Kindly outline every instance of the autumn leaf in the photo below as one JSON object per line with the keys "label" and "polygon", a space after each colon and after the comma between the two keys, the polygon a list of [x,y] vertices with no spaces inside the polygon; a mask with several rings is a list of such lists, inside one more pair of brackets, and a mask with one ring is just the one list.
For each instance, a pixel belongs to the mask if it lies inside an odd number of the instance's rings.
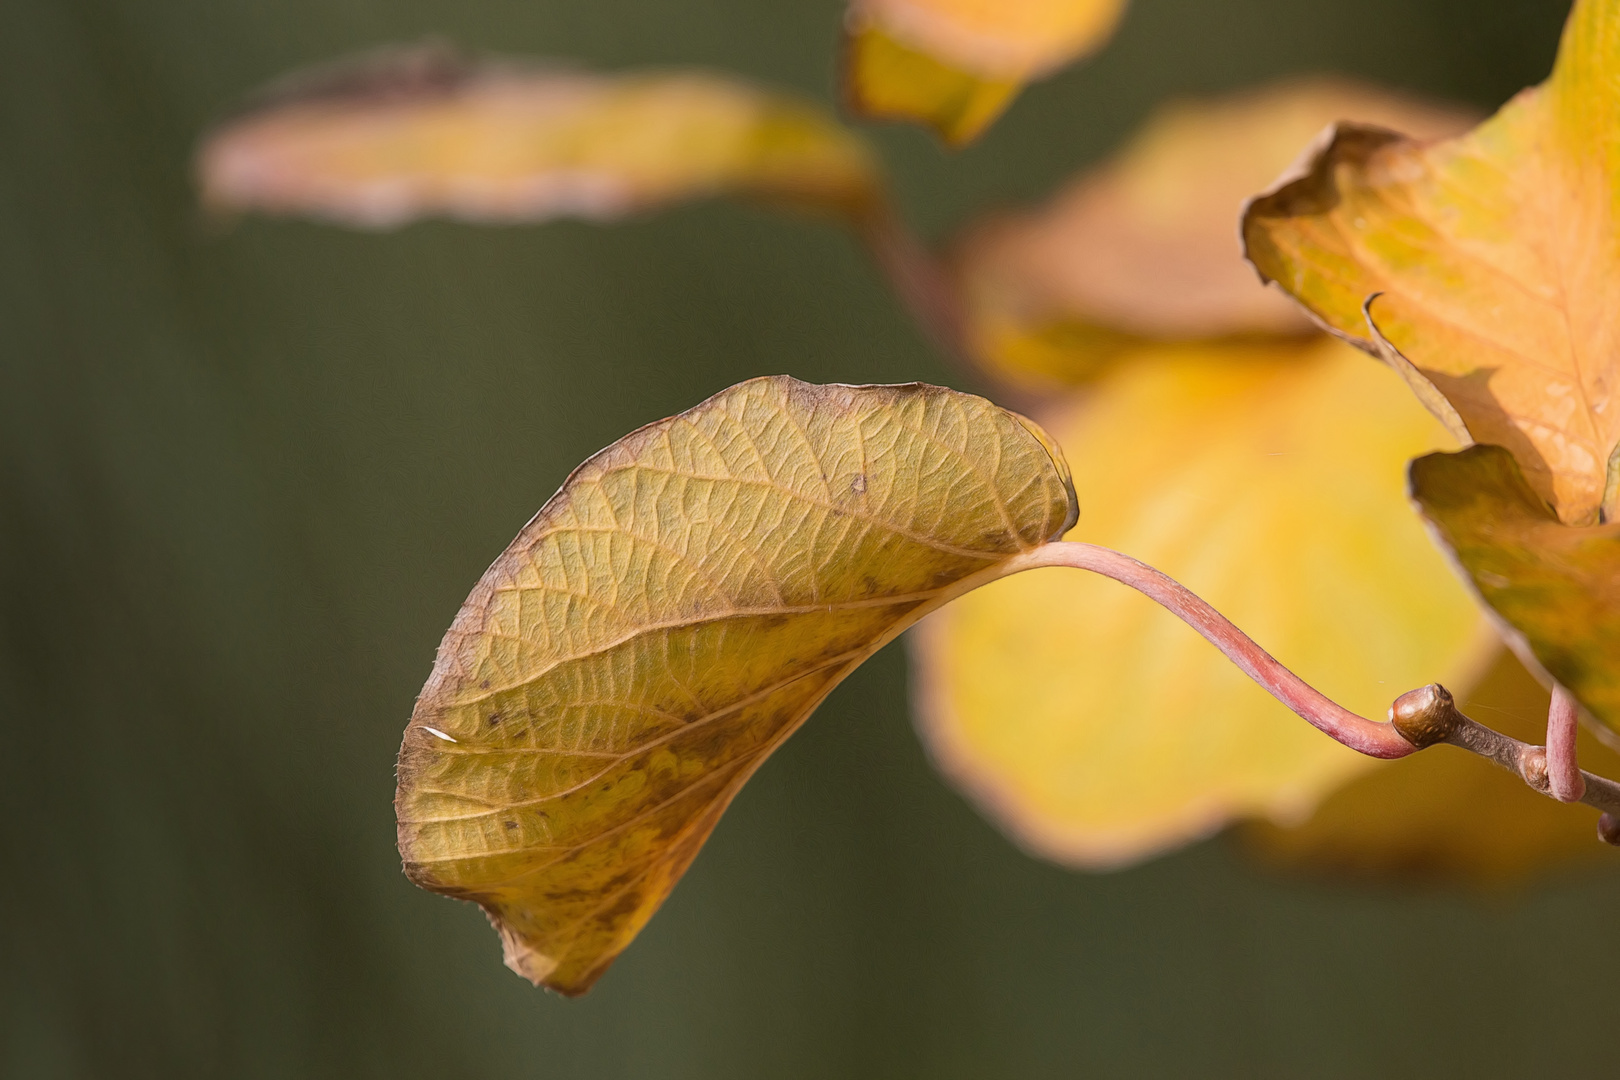
{"label": "autumn leaf", "polygon": [[[1592,810],[1546,798],[1488,760],[1451,748],[1437,748],[1393,762],[1381,763],[1328,796],[1307,822],[1290,828],[1266,821],[1247,824],[1239,834],[1245,848],[1280,866],[1336,877],[1377,875],[1421,882],[1499,887],[1519,884],[1537,873],[1613,859],[1613,851],[1594,841]],[[1549,694],[1508,650],[1504,650],[1480,683],[1458,701],[1464,711],[1505,733],[1536,745],[1544,741]],[[1583,730],[1578,751],[1584,768],[1605,775],[1620,775],[1620,755]]]}
{"label": "autumn leaf", "polygon": [[848,672],[928,610],[1006,570],[1007,561],[1067,529],[1076,511],[1063,459],[1038,427],[979,398],[931,386],[816,386],[777,376],[742,383],[675,417],[641,428],[581,465],[480,580],[448,631],[405,734],[399,767],[399,843],[408,876],[425,888],[482,904],[501,935],[508,967],[570,995],[586,990],[647,921],[680,877],[743,782]]}
{"label": "autumn leaf", "polygon": [[1159,109],[1111,162],[1075,177],[1041,209],[992,215],[969,227],[953,246],[952,269],[967,308],[974,352],[992,374],[1025,390],[1045,391],[1092,378],[1103,367],[1146,342],[1309,334],[1316,329],[1286,297],[1259,287],[1241,259],[1233,225],[1246,198],[1296,158],[1300,146],[1332,121],[1349,118],[1436,135],[1463,131],[1473,120],[1466,112],[1343,80],[1315,78],[1289,81],[1212,100],[1176,102]]}
{"label": "autumn leaf", "polygon": [[975,140],[1011,103],[1023,84],[1015,78],[978,76],[949,65],[920,50],[905,46],[877,27],[868,25],[852,29],[845,45],[846,97],[853,111],[872,118],[916,121],[932,128],[947,144],[957,148]]}
{"label": "autumn leaf", "polygon": [[[1404,497],[1401,472],[1410,456],[1450,442],[1393,373],[1343,345],[1321,336],[1303,343],[1167,346],[1140,350],[1049,423],[1068,451],[1085,514],[1070,536],[1127,552],[1180,579],[1336,700],[1366,715],[1382,715],[1395,693],[1437,678],[1465,686],[1496,644],[1475,606],[1433,547]],[[1032,852],[1066,863],[1100,868],[1133,861],[1188,841],[1248,814],[1298,820],[1331,791],[1375,764],[1307,728],[1187,628],[1143,598],[1099,577],[1042,572],[996,581],[927,618],[911,636],[918,726],[938,763],[996,822]]]}
{"label": "autumn leaf", "polygon": [[988,0],[854,0],[849,15],[845,67],[845,93],[854,111],[873,117],[916,121],[931,127],[950,145],[959,146],[972,141],[999,116],[1024,84],[1049,74],[1100,46],[1109,37],[1123,12],[1126,0],[1028,0],[1003,4]]}
{"label": "autumn leaf", "polygon": [[1523,646],[1545,670],[1613,730],[1620,731],[1620,523],[1588,526],[1565,525],[1532,487],[1512,454],[1500,446],[1478,445],[1456,454],[1433,454],[1411,463],[1411,493],[1486,602],[1521,635]]}
{"label": "autumn leaf", "polygon": [[1567,25],[1553,74],[1545,84],[1521,93],[1470,134],[1432,143],[1361,125],[1340,125],[1299,170],[1248,207],[1243,226],[1248,256],[1264,277],[1275,281],[1332,330],[1367,349],[1374,347],[1361,307],[1371,293],[1382,293],[1373,312],[1380,329],[1453,405],[1476,440],[1510,449],[1532,488],[1570,525],[1588,525],[1600,519],[1620,422],[1611,400],[1620,368],[1620,134],[1620,0],[1577,0]]}
{"label": "autumn leaf", "polygon": [[197,165],[204,202],[215,209],[302,213],[353,225],[388,227],[434,214],[484,222],[539,221],[559,217],[609,219],[683,200],[723,194],[740,194],[857,217],[881,197],[882,177],[865,143],[814,106],[728,78],[692,71],[667,71],[607,76],[567,67],[501,62],[471,62],[443,49],[394,49],[293,79],[254,108],[211,134],[199,152]]}

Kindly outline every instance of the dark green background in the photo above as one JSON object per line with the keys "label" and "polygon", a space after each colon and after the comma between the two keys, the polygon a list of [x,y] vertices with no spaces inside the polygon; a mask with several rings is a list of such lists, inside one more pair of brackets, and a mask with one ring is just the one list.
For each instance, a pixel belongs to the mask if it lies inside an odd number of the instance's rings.
{"label": "dark green background", "polygon": [[[506,971],[479,912],[411,888],[398,873],[390,799],[397,738],[448,619],[478,574],[580,459],[622,433],[756,373],[859,382],[951,378],[907,324],[851,241],[829,227],[729,205],[706,205],[615,228],[571,224],[504,230],[430,224],[383,236],[257,219],[225,232],[198,218],[187,174],[189,148],[219,109],[282,70],[433,31],[477,49],[573,56],[601,65],[690,62],[737,70],[830,100],[838,0],[236,0],[9,0],[0,7],[0,998],[0,1076],[1046,1077],[1462,1077],[1611,1074],[1620,1038],[1613,999],[1575,986],[1620,963],[1620,872],[1561,880],[1512,898],[1333,887],[1266,876],[1217,842],[1111,877],[1068,873],[1022,857],[931,773],[907,722],[903,652],[890,648],[849,681],[745,791],[668,905],[590,997],[574,1003],[537,991]],[[1109,149],[1164,95],[1229,88],[1291,71],[1334,69],[1493,105],[1548,68],[1564,3],[1460,0],[1137,0],[1117,39],[1097,60],[1033,89],[979,147],[949,158],[915,130],[878,130],[911,216],[935,234],[984,202],[1029,199]]]}

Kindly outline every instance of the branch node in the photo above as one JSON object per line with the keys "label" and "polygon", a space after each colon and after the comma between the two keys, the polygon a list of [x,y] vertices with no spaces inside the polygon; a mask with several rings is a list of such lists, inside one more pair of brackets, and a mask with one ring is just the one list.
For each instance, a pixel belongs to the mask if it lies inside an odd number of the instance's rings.
{"label": "branch node", "polygon": [[1520,752],[1520,773],[1526,784],[1544,795],[1553,796],[1546,749],[1538,746],[1529,746]]}
{"label": "branch node", "polygon": [[1603,813],[1598,820],[1598,834],[1600,839],[1611,845],[1620,847],[1620,817],[1613,813]]}
{"label": "branch node", "polygon": [[1420,749],[1448,740],[1457,732],[1465,721],[1456,708],[1453,696],[1440,684],[1434,683],[1405,693],[1396,699],[1389,711],[1390,720],[1399,734],[1409,742]]}

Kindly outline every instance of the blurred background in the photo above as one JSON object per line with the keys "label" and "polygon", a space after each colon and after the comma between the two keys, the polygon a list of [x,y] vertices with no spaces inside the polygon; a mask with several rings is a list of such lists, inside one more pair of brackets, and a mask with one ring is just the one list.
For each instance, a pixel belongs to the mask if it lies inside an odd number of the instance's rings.
{"label": "blurred background", "polygon": [[[1022,856],[933,774],[909,725],[903,651],[892,646],[850,679],[750,784],[662,912],[588,998],[567,1002],[511,975],[479,910],[413,889],[399,873],[391,800],[398,738],[448,620],[482,570],[582,458],[626,431],[754,374],[785,372],[813,381],[954,381],[899,310],[854,242],[837,228],[723,203],[684,208],[623,225],[485,229],[436,222],[382,235],[253,218],[223,229],[198,214],[188,165],[196,138],[242,95],[284,71],[378,44],[440,34],[469,49],[577,58],[594,65],[709,64],[832,101],[841,0],[267,0],[257,3],[12,0],[0,9],[0,926],[0,1075],[22,1077],[1042,1077],[1046,1076],[1447,1077],[1606,1074],[1616,1058],[1612,1002],[1577,985],[1620,962],[1620,869],[1586,869],[1504,895],[1326,884],[1257,869],[1219,838],[1122,874],[1079,875]],[[984,204],[1029,202],[1116,146],[1166,96],[1222,91],[1290,73],[1333,70],[1490,108],[1547,72],[1567,5],[1561,0],[1135,0],[1116,39],[1095,58],[1032,88],[976,147],[950,156],[917,128],[873,128],[913,221],[936,236]]]}

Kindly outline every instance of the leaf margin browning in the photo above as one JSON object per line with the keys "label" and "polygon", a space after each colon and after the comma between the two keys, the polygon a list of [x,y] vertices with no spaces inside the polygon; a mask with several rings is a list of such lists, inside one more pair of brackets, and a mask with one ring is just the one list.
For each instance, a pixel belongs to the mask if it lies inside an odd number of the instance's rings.
{"label": "leaf margin browning", "polygon": [[1614,240],[1614,222],[1620,219],[1620,143],[1611,136],[1620,118],[1615,59],[1620,42],[1620,4],[1613,0],[1576,0],[1564,29],[1551,75],[1515,96],[1471,132],[1451,139],[1419,140],[1364,125],[1340,124],[1326,132],[1281,179],[1246,204],[1241,226],[1246,256],[1264,281],[1275,283],[1329,330],[1372,352],[1356,308],[1369,293],[1388,293],[1385,330],[1453,405],[1476,438],[1506,447],[1516,455],[1532,485],[1570,525],[1598,521],[1605,484],[1604,467],[1620,438],[1620,421],[1603,406],[1620,378],[1614,359],[1620,329],[1607,280],[1620,274],[1620,244]]}

